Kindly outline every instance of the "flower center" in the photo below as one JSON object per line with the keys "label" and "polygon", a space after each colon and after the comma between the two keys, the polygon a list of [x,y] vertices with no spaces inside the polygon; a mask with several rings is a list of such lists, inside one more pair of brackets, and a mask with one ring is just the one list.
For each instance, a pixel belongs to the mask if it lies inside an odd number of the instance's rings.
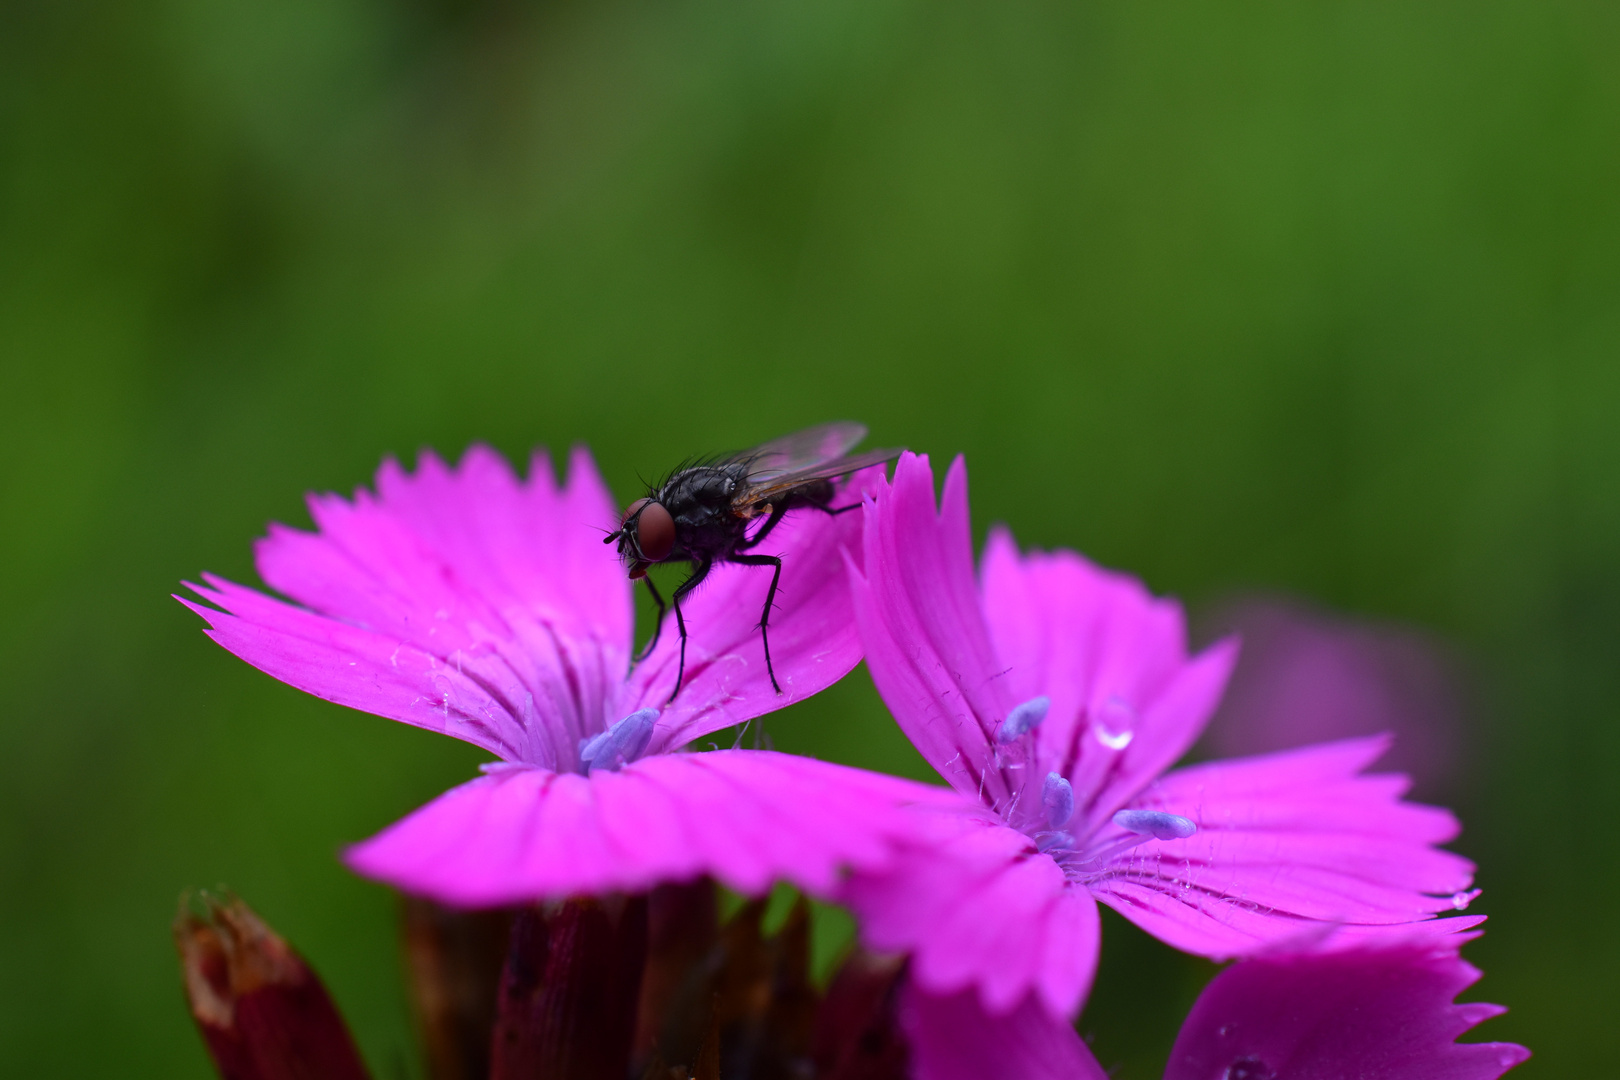
{"label": "flower center", "polygon": [[1074,795],[1072,786],[1068,780],[1056,772],[1049,772],[1043,782],[1042,801],[1045,829],[1032,834],[1039,851],[1073,849],[1075,842],[1074,836],[1066,828],[1074,812]]}
{"label": "flower center", "polygon": [[[1126,809],[1115,812],[1110,822],[1124,834],[1104,831],[1077,836],[1073,830],[1077,804],[1074,781],[1057,771],[1046,772],[1039,788],[1039,806],[1035,805],[1035,776],[1039,775],[1040,750],[1032,741],[1022,741],[1044,722],[1051,707],[1050,699],[1042,695],[1015,706],[995,731],[995,761],[1008,777],[1013,791],[1005,806],[995,806],[1007,824],[1030,835],[1039,851],[1048,853],[1069,873],[1082,875],[1101,869],[1112,857],[1147,842],[1185,839],[1198,831],[1195,823],[1186,817],[1160,810]],[[1087,727],[1102,749],[1102,754],[1083,756],[1076,778],[1086,792],[1095,790],[1134,739],[1137,717],[1134,709],[1118,695],[1110,695],[1095,709]]]}
{"label": "flower center", "polygon": [[1083,876],[1103,870],[1114,857],[1150,841],[1167,841],[1191,837],[1197,830],[1197,824],[1185,817],[1163,811],[1127,809],[1115,812],[1111,822],[1125,833],[1099,843],[1094,841],[1082,847],[1073,843],[1063,844],[1053,842],[1043,845],[1037,837],[1038,849],[1049,852],[1071,876]]}

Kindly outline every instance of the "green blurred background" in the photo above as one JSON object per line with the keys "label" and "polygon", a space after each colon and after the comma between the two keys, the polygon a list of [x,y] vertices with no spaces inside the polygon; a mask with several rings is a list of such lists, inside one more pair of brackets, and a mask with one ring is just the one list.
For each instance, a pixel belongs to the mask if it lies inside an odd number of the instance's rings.
{"label": "green blurred background", "polygon": [[[0,611],[0,1060],[11,1075],[207,1077],[209,1067],[183,1008],[167,928],[181,886],[229,882],[309,955],[340,998],[381,1080],[417,1075],[397,970],[391,896],[341,870],[334,853],[469,774],[480,755],[454,742],[305,698],[224,654],[166,594],[202,568],[253,581],[248,544],[273,519],[303,523],[302,492],[364,484],[384,454],[590,443],[620,497],[687,453],[748,444],[826,418],[864,419],[877,441],[969,458],[978,527],[1004,519],[1029,543],[1076,546],[1198,606],[1245,586],[1285,589],[1353,613],[1405,620],[1449,636],[1481,671],[1460,850],[1479,860],[1491,933],[1468,953],[1488,971],[1476,994],[1513,1007],[1480,1034],[1533,1046],[1523,1077],[1608,1076],[1620,979],[1620,843],[1620,364],[1620,7],[1591,1],[1169,5],[1022,0],[987,5],[880,0],[157,0],[7,0],[0,8]],[[1151,1080],[1208,965],[1182,960],[1111,919],[1100,991],[1082,1026],[1126,1080]],[[880,767],[915,768],[861,675],[771,726],[779,745]]]}

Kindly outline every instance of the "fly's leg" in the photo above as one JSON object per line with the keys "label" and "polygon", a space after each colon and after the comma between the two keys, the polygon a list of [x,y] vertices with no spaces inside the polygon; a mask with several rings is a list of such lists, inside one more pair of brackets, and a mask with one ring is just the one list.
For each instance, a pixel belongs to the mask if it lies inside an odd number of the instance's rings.
{"label": "fly's leg", "polygon": [[657,606],[658,612],[655,622],[654,632],[648,643],[634,659],[637,663],[644,660],[650,655],[660,638],[663,618],[666,612],[666,603],[656,588],[650,576],[644,576],[642,579]]}
{"label": "fly's leg", "polygon": [[779,557],[759,555],[732,555],[729,561],[743,565],[758,566],[774,566],[774,571],[772,581],[767,594],[759,626],[761,632],[768,674],[773,688],[779,696],[782,691],[776,680],[770,654],[768,638],[768,623],[779,581],[783,563]]}
{"label": "fly's leg", "polygon": [[[736,547],[734,551],[748,551],[759,545],[777,525],[792,506],[788,505],[779,505],[774,508],[764,524],[756,534]],[[844,507],[834,508],[818,503],[800,503],[799,506],[807,506],[821,511],[829,516],[835,516],[860,508],[863,504],[858,502]]]}
{"label": "fly's leg", "polygon": [[865,503],[858,497],[856,502],[842,507],[834,508],[830,506],[831,501],[839,492],[829,487],[826,501],[811,503],[815,508],[830,516],[834,517],[858,509]]}
{"label": "fly's leg", "polygon": [[[748,551],[758,546],[779,523],[789,510],[799,507],[807,507],[816,509],[830,516],[836,516],[860,508],[864,503],[858,502],[836,509],[807,497],[800,501],[792,501],[791,497],[783,497],[773,508],[764,525],[751,537],[736,546],[733,551]],[[834,497],[829,493],[828,498]]]}
{"label": "fly's leg", "polygon": [[754,536],[737,545],[734,551],[746,551],[752,549],[762,542],[781,520],[789,508],[785,503],[774,506],[765,523]]}
{"label": "fly's leg", "polygon": [[687,633],[681,608],[681,600],[701,583],[710,571],[712,564],[712,560],[703,560],[695,565],[691,575],[672,593],[672,604],[675,612],[680,639],[680,654],[676,683],[666,704],[673,702],[682,685],[684,674],[684,663],[687,640]]}

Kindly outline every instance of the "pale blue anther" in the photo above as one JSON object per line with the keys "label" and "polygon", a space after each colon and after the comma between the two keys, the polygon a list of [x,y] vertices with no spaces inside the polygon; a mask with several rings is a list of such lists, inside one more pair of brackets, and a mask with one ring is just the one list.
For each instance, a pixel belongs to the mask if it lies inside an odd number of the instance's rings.
{"label": "pale blue anther", "polygon": [[594,769],[617,770],[625,764],[635,760],[644,752],[650,741],[659,710],[645,707],[623,718],[598,735],[580,741],[579,749],[582,771],[588,775]]}
{"label": "pale blue anther", "polygon": [[1188,818],[1162,811],[1126,809],[1113,814],[1113,824],[1135,834],[1160,840],[1184,839],[1193,835],[1197,829],[1196,824]]}
{"label": "pale blue anther", "polygon": [[1074,807],[1074,796],[1072,786],[1069,781],[1058,773],[1048,773],[1043,785],[1042,800],[1048,826],[1054,830],[1061,830],[1073,815]]}
{"label": "pale blue anther", "polygon": [[998,729],[996,735],[997,741],[1003,744],[1009,744],[1038,727],[1045,718],[1050,708],[1050,698],[1041,695],[1014,707]]}

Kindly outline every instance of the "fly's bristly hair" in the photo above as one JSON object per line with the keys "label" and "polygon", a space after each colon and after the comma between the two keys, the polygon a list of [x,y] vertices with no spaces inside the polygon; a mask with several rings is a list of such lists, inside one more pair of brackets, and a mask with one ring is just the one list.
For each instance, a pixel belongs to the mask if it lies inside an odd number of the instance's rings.
{"label": "fly's bristly hair", "polygon": [[671,483],[684,473],[695,470],[739,464],[750,464],[758,455],[751,450],[738,451],[714,452],[686,457],[652,483],[646,486],[646,497],[653,497],[666,490]]}

